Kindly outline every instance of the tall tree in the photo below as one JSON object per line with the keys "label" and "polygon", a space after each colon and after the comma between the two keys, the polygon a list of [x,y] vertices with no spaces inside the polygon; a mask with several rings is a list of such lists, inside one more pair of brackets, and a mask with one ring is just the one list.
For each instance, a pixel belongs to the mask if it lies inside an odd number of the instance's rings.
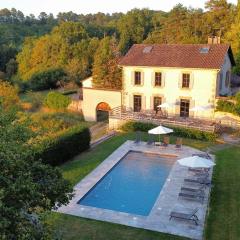
{"label": "tall tree", "polygon": [[239,55],[240,53],[240,1],[238,1],[237,10],[236,16],[234,21],[231,26],[228,32],[226,33],[225,40],[226,41],[230,43],[234,53]]}
{"label": "tall tree", "polygon": [[93,72],[93,83],[95,87],[102,88],[117,89],[121,89],[122,86],[121,71],[118,66],[118,62],[120,57],[117,46],[116,41],[114,38],[107,37],[101,40],[101,41],[94,57]]}
{"label": "tall tree", "polygon": [[203,27],[207,33],[209,35],[213,34],[222,37],[224,37],[225,33],[227,32],[231,25],[234,20],[235,10],[236,10],[235,6],[227,2],[227,0],[208,0],[205,4],[205,9],[206,7],[207,11],[204,16]]}
{"label": "tall tree", "polygon": [[122,54],[126,53],[129,48],[135,43],[142,43],[142,42],[147,36],[149,32],[152,28],[153,27],[152,23],[152,19],[153,11],[146,9],[138,10],[140,9],[133,9],[126,14],[121,17],[118,22],[118,30],[120,34],[119,48]]}
{"label": "tall tree", "polygon": [[199,43],[204,41],[208,38],[204,38],[201,27],[202,23],[202,19],[203,11],[200,9],[185,8],[182,4],[178,4],[169,12],[168,16],[162,19],[161,25],[152,32],[149,33],[148,38],[144,41],[147,43]]}

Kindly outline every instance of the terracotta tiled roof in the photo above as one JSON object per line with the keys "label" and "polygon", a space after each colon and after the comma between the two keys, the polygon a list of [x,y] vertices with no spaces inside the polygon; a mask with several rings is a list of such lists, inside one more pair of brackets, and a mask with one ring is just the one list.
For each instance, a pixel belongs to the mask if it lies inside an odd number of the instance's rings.
{"label": "terracotta tiled roof", "polygon": [[[194,68],[213,69],[220,69],[224,62],[224,56],[228,53],[232,63],[234,66],[234,60],[232,54],[231,47],[227,44],[211,44],[213,45],[205,44],[134,44],[125,56],[121,60],[119,63],[120,66],[146,66],[169,67]],[[201,53],[199,50],[203,48],[209,48],[208,53]]]}

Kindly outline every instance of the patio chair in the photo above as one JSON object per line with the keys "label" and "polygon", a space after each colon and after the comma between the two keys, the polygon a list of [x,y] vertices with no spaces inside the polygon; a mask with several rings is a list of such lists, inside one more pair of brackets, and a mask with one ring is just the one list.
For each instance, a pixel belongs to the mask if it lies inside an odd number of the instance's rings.
{"label": "patio chair", "polygon": [[209,179],[205,177],[200,177],[202,178],[198,177],[200,178],[186,178],[185,177],[184,182],[192,183],[196,183],[205,185],[209,186],[207,185],[211,185],[211,180],[209,180]]}
{"label": "patio chair", "polygon": [[189,167],[188,170],[188,171],[196,173],[209,173],[210,169],[211,168],[193,168]]}
{"label": "patio chair", "polygon": [[148,140],[147,145],[152,145],[154,142],[153,135],[151,134],[148,135]]}
{"label": "patio chair", "polygon": [[169,141],[170,141],[168,136],[164,136],[163,141],[163,142],[162,146],[167,147],[169,145]]}
{"label": "patio chair", "polygon": [[195,201],[200,201],[202,204],[204,200],[204,193],[202,192],[188,192],[190,193],[184,192],[180,192],[178,196],[182,198],[184,198]]}
{"label": "patio chair", "polygon": [[198,210],[198,208],[194,208],[196,209],[188,209],[184,211],[179,210],[175,210],[171,211],[169,220],[173,219],[171,218],[176,218],[185,220],[192,221],[197,225],[199,220],[196,214]]}
{"label": "patio chair", "polygon": [[182,145],[182,138],[177,138],[176,141],[176,147],[177,149],[181,149]]}
{"label": "patio chair", "polygon": [[141,133],[142,132],[138,131],[136,133],[136,138],[134,143],[137,144],[141,142]]}

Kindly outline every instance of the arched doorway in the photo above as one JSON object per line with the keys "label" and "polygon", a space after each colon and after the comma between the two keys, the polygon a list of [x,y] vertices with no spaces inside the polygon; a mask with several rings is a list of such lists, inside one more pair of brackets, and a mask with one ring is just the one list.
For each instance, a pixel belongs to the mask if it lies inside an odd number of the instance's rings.
{"label": "arched doorway", "polygon": [[96,114],[98,123],[100,121],[107,121],[109,117],[109,111],[111,110],[110,106],[106,103],[104,102],[102,102],[98,104],[96,108]]}

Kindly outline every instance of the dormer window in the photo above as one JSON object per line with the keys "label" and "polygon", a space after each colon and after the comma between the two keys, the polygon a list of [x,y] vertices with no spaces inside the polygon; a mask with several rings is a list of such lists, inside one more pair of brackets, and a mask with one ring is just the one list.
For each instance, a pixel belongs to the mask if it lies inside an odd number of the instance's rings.
{"label": "dormer window", "polygon": [[190,74],[188,73],[183,73],[182,76],[182,88],[189,88],[190,86]]}
{"label": "dormer window", "polygon": [[158,87],[160,87],[162,84],[162,73],[160,72],[155,72],[155,84],[154,85]]}
{"label": "dormer window", "polygon": [[135,85],[141,85],[141,72],[137,71],[135,71],[135,75],[134,82]]}

